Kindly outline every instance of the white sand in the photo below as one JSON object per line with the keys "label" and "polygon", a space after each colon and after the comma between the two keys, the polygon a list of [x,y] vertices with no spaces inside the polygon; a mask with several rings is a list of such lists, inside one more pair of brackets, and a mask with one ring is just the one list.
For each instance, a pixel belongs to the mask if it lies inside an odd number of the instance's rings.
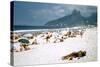
{"label": "white sand", "polygon": [[[97,29],[95,28],[90,28],[92,29],[87,29],[84,34],[82,39],[79,35],[79,37],[71,38],[66,39],[64,42],[59,43],[49,44],[50,43],[46,44],[34,45],[33,49],[27,51],[19,52],[14,52],[14,63],[15,67],[17,65],[28,65],[43,64],[48,64],[57,63],[61,63],[76,62],[83,62],[92,61],[96,61],[97,59]],[[77,59],[72,60],[70,61],[66,60],[62,60],[62,57],[70,53],[75,51],[79,51],[80,50],[85,50],[87,52],[86,56],[77,60]]]}

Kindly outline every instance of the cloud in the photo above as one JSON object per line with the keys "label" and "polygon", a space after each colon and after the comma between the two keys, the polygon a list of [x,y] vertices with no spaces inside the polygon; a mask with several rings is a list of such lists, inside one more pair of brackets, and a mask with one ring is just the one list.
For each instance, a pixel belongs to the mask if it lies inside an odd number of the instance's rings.
{"label": "cloud", "polygon": [[89,16],[93,13],[97,12],[97,8],[94,6],[89,6],[83,5],[85,6],[81,5],[62,5],[62,7],[63,7],[70,12],[74,11],[72,10],[76,10],[80,11],[80,13],[84,16]]}
{"label": "cloud", "polygon": [[97,8],[93,6],[89,6],[77,5],[69,5],[63,4],[65,5],[61,4],[49,4],[35,3],[30,3],[32,4],[28,3],[29,4],[24,3],[26,4],[20,3],[20,7],[17,3],[16,9],[17,8],[15,11],[16,15],[15,14],[16,17],[15,18],[16,22],[14,23],[19,24],[23,24],[23,23],[27,25],[27,23],[28,21],[28,24],[33,25],[31,24],[36,25],[43,25],[47,22],[52,20],[60,18],[64,16],[69,15],[74,11],[72,10],[77,10],[81,12],[81,15],[85,16],[89,16],[93,13],[97,11]]}

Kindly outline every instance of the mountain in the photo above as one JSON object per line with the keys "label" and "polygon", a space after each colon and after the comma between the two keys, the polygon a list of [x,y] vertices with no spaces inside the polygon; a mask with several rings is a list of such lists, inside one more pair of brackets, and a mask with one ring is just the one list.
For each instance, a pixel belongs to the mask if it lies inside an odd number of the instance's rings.
{"label": "mountain", "polygon": [[79,26],[88,25],[92,25],[96,26],[97,24],[97,13],[93,13],[91,16],[87,17],[83,17],[80,13],[80,11],[74,10],[71,15],[68,15],[55,20],[50,21],[45,24],[45,26],[58,27],[70,27]]}

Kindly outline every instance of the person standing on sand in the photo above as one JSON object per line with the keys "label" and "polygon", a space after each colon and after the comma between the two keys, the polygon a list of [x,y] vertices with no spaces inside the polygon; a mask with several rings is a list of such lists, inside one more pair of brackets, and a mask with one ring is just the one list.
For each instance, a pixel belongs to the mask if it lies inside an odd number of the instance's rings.
{"label": "person standing on sand", "polygon": [[82,38],[84,31],[82,29],[80,32],[81,39]]}

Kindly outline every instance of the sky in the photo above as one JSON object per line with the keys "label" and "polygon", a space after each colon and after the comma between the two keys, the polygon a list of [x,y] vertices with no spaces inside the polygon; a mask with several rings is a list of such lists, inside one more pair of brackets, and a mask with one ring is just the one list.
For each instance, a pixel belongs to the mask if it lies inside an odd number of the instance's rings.
{"label": "sky", "polygon": [[31,2],[16,1],[14,3],[14,25],[19,25],[34,26],[42,26],[48,22],[49,21],[57,19],[68,15],[72,14],[73,10],[75,10],[80,11],[81,15],[85,17],[88,17],[92,15],[90,14],[97,12],[97,7],[95,6],[78,5],[60,4],[46,3]]}

